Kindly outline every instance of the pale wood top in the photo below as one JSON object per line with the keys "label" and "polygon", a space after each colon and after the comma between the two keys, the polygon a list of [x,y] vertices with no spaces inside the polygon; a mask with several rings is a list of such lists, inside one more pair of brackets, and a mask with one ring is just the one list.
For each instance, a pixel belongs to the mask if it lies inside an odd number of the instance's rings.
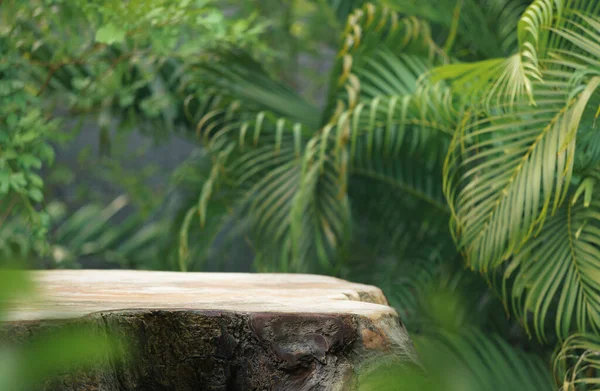
{"label": "pale wood top", "polygon": [[298,274],[189,273],[119,270],[54,270],[32,272],[33,277],[38,286],[38,295],[13,304],[6,320],[17,321],[80,317],[94,312],[141,309],[172,310],[184,309],[195,310],[216,310],[244,312],[321,313],[342,313],[364,315],[371,317],[396,313],[389,306],[381,290],[373,286],[352,283],[339,279],[325,276]]}

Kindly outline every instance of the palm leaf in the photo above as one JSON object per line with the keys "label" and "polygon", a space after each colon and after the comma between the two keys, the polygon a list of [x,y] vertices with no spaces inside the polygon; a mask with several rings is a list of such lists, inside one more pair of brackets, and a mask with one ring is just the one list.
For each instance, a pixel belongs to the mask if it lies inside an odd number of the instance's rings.
{"label": "palm leaf", "polygon": [[523,73],[524,65],[520,54],[515,54],[506,59],[502,58],[487,60],[475,63],[460,63],[445,65],[434,69],[428,73],[428,81],[434,83],[444,80],[449,81],[453,91],[459,91],[459,96],[463,105],[471,107],[481,107],[492,113],[495,107],[505,107],[512,108],[515,102],[524,96],[528,96],[533,101],[531,80]]}
{"label": "palm leaf", "polygon": [[340,174],[330,152],[326,149],[330,149],[326,130],[321,138],[314,138],[309,141],[303,161],[301,181],[299,190],[295,197],[291,212],[291,245],[294,261],[301,267],[309,266],[312,258],[318,260],[320,268],[330,273],[337,273],[339,254],[339,250],[348,243],[351,218],[347,194],[340,190]]}
{"label": "palm leaf", "polygon": [[[491,59],[475,63],[452,64],[435,69],[432,73],[433,81],[444,79],[451,80],[453,86],[463,98],[467,96],[469,105],[481,106],[476,102],[483,101],[489,112],[492,103],[498,107],[506,105],[510,106],[526,94],[530,98],[530,103],[534,103],[532,83],[547,78],[554,78],[557,72],[574,72],[583,65],[593,65],[599,54],[597,38],[598,34],[598,24],[597,15],[600,8],[595,8],[594,1],[585,2],[537,0],[526,9],[518,24],[519,52],[505,59],[501,58]],[[544,69],[550,69],[554,71],[542,74]]]}
{"label": "palm leaf", "polygon": [[318,1],[326,4],[326,5],[341,24],[345,23],[349,15],[356,9],[361,7],[367,0],[320,0]]}
{"label": "palm leaf", "polygon": [[600,383],[600,338],[594,334],[575,334],[564,341],[555,357],[554,371],[557,381],[561,386],[560,391],[576,391],[597,390]]}
{"label": "palm leaf", "polygon": [[[581,1],[571,0],[536,0],[528,8],[519,21],[518,32],[520,53],[522,57],[524,76],[531,80],[538,80],[544,76],[539,73],[544,60],[563,54],[571,55],[586,54],[592,58],[597,51],[593,46],[597,46],[597,42],[594,38],[598,35],[597,20],[600,10],[600,6],[595,0],[585,0]],[[573,68],[567,64],[564,64],[568,68]]]}
{"label": "palm leaf", "polygon": [[[302,263],[298,258],[292,266],[291,223],[292,207],[302,186],[309,186],[309,181],[302,179],[302,155],[306,146],[302,143],[304,127],[298,123],[294,124],[262,112],[253,119],[243,122],[233,121],[207,137],[206,149],[214,157],[212,173],[204,182],[195,211],[199,214],[201,226],[215,217],[207,216],[207,207],[209,203],[218,192],[217,187],[228,188],[232,202],[231,208],[248,220],[249,229],[247,235],[253,244],[256,255],[256,267],[260,270],[286,270],[290,267],[298,269]],[[316,256],[302,258],[316,260]],[[317,175],[317,184],[322,179]],[[314,234],[324,234],[321,230]]]}
{"label": "palm leaf", "polygon": [[[531,314],[535,332],[541,339],[546,340],[546,326],[553,318],[557,335],[564,338],[573,329],[581,331],[598,330],[598,286],[592,277],[598,274],[593,208],[584,209],[560,206],[568,193],[578,150],[577,135],[581,124],[585,130],[593,119],[598,100],[597,90],[600,80],[594,66],[600,50],[598,35],[592,29],[598,26],[598,16],[589,16],[570,10],[571,4],[556,3],[565,7],[538,15],[542,2],[535,2],[523,17],[532,32],[532,15],[545,16],[535,20],[539,29],[535,61],[527,54],[523,66],[526,79],[535,71],[542,82],[534,80],[531,84],[536,107],[529,106],[527,95],[508,82],[498,101],[505,102],[490,105],[483,114],[475,110],[466,114],[455,135],[445,166],[445,192],[453,212],[452,226],[460,249],[473,269],[485,272],[493,270],[506,261],[510,260],[505,273],[505,296],[511,296],[515,310],[527,326]],[[483,69],[473,65],[466,83],[474,87],[482,80],[493,80],[484,75],[486,64],[482,64]],[[588,9],[594,5],[583,2],[577,5]],[[568,29],[564,27],[574,23],[578,26]],[[513,80],[525,80],[518,75]],[[534,46],[523,44],[527,50]]]}
{"label": "palm leaf", "polygon": [[457,234],[459,247],[463,250],[471,267],[485,271],[503,261],[522,245],[542,224],[549,210],[555,210],[564,198],[570,181],[575,150],[575,138],[573,134],[581,120],[586,106],[600,82],[600,78],[592,80],[579,94],[572,98],[568,97],[569,80],[556,80],[552,86],[539,85],[535,95],[539,97],[537,107],[532,108],[524,102],[515,105],[515,114],[501,114],[479,120],[472,114],[465,117],[463,126],[457,130],[446,162],[445,173],[445,191],[454,214],[454,230]]}
{"label": "palm leaf", "polygon": [[210,59],[193,65],[191,69],[198,73],[198,77],[204,85],[209,85],[219,90],[220,95],[227,97],[235,97],[236,104],[242,106],[242,111],[254,115],[262,111],[270,112],[277,117],[283,117],[295,122],[300,122],[311,128],[317,128],[319,119],[319,113],[318,109],[301,97],[290,87],[270,75],[261,65],[248,54],[240,50],[229,50],[224,49],[212,51]]}
{"label": "palm leaf", "polygon": [[373,97],[382,93],[389,95],[400,93],[407,93],[415,88],[414,80],[424,69],[425,64],[435,61],[442,51],[433,43],[428,23],[415,17],[402,18],[398,13],[386,8],[368,3],[350,16],[344,33],[342,44],[333,67],[326,107],[321,121],[324,125],[334,116],[339,114],[346,109],[351,109],[357,104],[359,99]]}
{"label": "palm leaf", "polygon": [[[367,60],[362,66],[359,57],[353,70],[364,78],[366,91],[355,111],[341,112],[329,120],[327,125],[318,131],[305,122],[295,122],[299,117],[280,117],[282,110],[252,112],[246,108],[233,113],[218,109],[200,121],[207,149],[214,155],[221,168],[215,171],[217,177],[238,189],[240,212],[254,221],[253,241],[259,265],[279,265],[280,269],[306,270],[318,260],[318,269],[333,272],[339,268],[335,261],[344,250],[352,231],[347,192],[348,175],[360,171],[360,175],[383,179],[383,183],[393,183],[400,190],[409,192],[415,187],[427,197],[432,194],[437,203],[442,199],[440,187],[430,176],[436,169],[439,174],[447,136],[436,142],[437,129],[426,130],[443,126],[453,115],[448,107],[447,92],[441,88],[416,93],[416,81],[421,72],[429,68],[423,58],[409,55],[398,57],[385,46],[398,47],[396,38],[409,33],[401,47],[408,48],[410,41],[421,36],[414,29],[419,22],[413,20],[404,22],[412,28],[396,27],[397,15],[367,7],[366,11],[378,16],[379,29],[372,25],[360,38],[373,44],[381,39],[386,45],[378,52],[385,63],[384,67]],[[393,160],[409,150],[422,152],[422,161],[436,155],[437,168],[425,165],[419,170],[413,170]],[[209,179],[201,196],[198,211],[202,214],[215,182]],[[387,150],[384,165],[371,166],[369,161],[371,154]],[[431,47],[426,38],[426,45],[416,45],[425,55],[429,55]],[[437,115],[430,121],[424,119],[429,110]],[[398,88],[385,89],[388,81]],[[404,66],[401,70],[395,69],[398,64]],[[269,108],[259,103],[256,107]],[[222,161],[216,156],[226,156]],[[408,96],[415,91],[415,98]]]}
{"label": "palm leaf", "polygon": [[444,40],[443,48],[448,52],[452,49],[464,58],[491,58],[509,54],[515,49],[517,42],[517,36],[515,26],[526,7],[530,2],[526,0],[442,0],[434,2],[423,2],[416,0],[384,0],[385,4],[398,11],[430,21],[434,27],[439,26],[443,29],[441,35]]}
{"label": "palm leaf", "polygon": [[[473,258],[477,268],[483,270],[504,259],[530,237],[536,227],[541,226],[549,209],[554,211],[564,197],[570,181],[575,152],[575,136],[580,123],[594,113],[586,113],[586,107],[593,102],[600,80],[576,50],[566,51],[558,49],[548,54],[553,59],[544,60],[540,75],[544,82],[533,82],[533,95],[537,103],[535,108],[529,106],[524,96],[516,97],[511,93],[511,103],[491,107],[488,118],[478,119],[476,113],[467,113],[463,121],[464,125],[456,133],[454,144],[448,157],[446,172],[446,193],[455,213],[456,231],[461,236],[459,246],[465,247],[469,262]],[[591,60],[600,50],[597,38],[586,28],[579,34],[572,33],[565,41],[585,50]],[[554,36],[564,36],[563,30],[556,28]],[[587,18],[593,22],[597,18]]]}
{"label": "palm leaf", "polygon": [[550,320],[554,320],[556,335],[565,339],[572,330],[597,332],[600,328],[600,262],[599,232],[600,224],[599,212],[600,202],[594,200],[588,207],[570,204],[560,208],[556,215],[548,220],[539,234],[528,242],[511,260],[505,273],[505,279],[511,279],[512,286],[511,297],[517,315],[524,319],[532,319],[535,333],[543,339],[547,338],[543,325]]}

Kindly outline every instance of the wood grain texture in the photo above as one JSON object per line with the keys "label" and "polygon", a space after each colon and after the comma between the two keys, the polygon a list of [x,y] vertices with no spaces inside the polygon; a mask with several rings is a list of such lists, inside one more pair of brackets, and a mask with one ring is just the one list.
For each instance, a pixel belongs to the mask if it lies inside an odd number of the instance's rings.
{"label": "wood grain texture", "polygon": [[389,306],[381,290],[372,286],[352,283],[326,276],[285,274],[186,273],[138,271],[34,271],[39,291],[34,300],[12,303],[7,321],[1,325],[0,338],[21,344],[41,332],[75,323],[90,326],[99,332],[115,334],[126,338],[131,346],[127,363],[106,361],[93,369],[63,376],[45,386],[49,390],[350,390],[355,388],[357,372],[368,369],[383,358],[391,358],[409,363],[416,362],[413,346],[395,311]]}

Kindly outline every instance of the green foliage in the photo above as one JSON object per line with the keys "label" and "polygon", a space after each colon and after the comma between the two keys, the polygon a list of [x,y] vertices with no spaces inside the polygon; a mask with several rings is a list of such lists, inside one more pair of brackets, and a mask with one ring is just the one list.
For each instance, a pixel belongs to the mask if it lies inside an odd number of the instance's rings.
{"label": "green foliage", "polygon": [[[135,268],[145,265],[150,266],[149,261],[155,259],[161,236],[165,235],[166,231],[159,223],[149,223],[140,228],[144,223],[143,217],[138,215],[129,216],[121,222],[117,222],[119,212],[129,205],[127,197],[122,195],[105,207],[94,204],[87,204],[68,216],[65,205],[58,202],[50,202],[45,209],[51,227],[46,238],[48,242],[46,252],[41,260],[43,266],[54,268],[77,268],[86,260],[107,262],[113,266]],[[14,262],[18,260],[28,261],[36,258],[36,248],[30,244],[28,227],[25,220],[15,218],[8,222],[0,236],[2,259]]]}
{"label": "green foliage", "polygon": [[[382,377],[372,372],[364,389],[385,389],[381,381],[403,388],[446,388],[450,378],[454,389],[549,389],[551,380],[544,363],[555,344],[562,346],[555,357],[555,379],[567,390],[591,390],[598,381],[596,336],[600,330],[600,267],[597,188],[600,149],[595,129],[600,105],[600,4],[591,0],[477,0],[283,1],[264,0],[231,5],[230,13],[245,18],[229,18],[211,1],[38,1],[31,3],[5,0],[0,41],[8,59],[1,71],[0,195],[0,250],[7,259],[30,259],[39,245],[31,245],[29,231],[34,226],[41,241],[52,221],[50,256],[53,266],[72,267],[84,256],[98,256],[125,266],[199,270],[231,243],[245,242],[252,252],[253,270],[326,273],[381,286],[416,336],[428,375],[391,366]],[[123,197],[106,207],[86,205],[70,216],[61,216],[55,202],[41,212],[43,193],[38,169],[52,157],[47,143],[59,124],[48,116],[58,103],[67,115],[93,119],[99,127],[100,156],[114,154],[111,130],[117,122],[123,129],[141,128],[158,139],[176,131],[202,143],[202,151],[179,167],[163,201],[143,225],[139,215],[118,223]],[[299,84],[308,57],[313,61],[330,46],[337,45],[330,74],[314,79],[316,91],[328,86],[323,104]],[[122,176],[121,183],[152,209],[152,193],[136,192],[137,184]]]}
{"label": "green foliage", "polygon": [[[67,121],[63,121],[63,129],[59,129],[58,120],[63,116],[71,122],[74,117],[95,121],[98,126],[99,152],[102,157],[114,153],[110,129],[117,122],[122,130],[138,129],[164,139],[165,129],[172,130],[188,123],[182,102],[204,92],[196,88],[192,93],[186,89],[190,82],[185,73],[200,56],[207,56],[210,48],[231,46],[256,49],[256,53],[266,52],[257,38],[267,26],[255,17],[230,21],[224,18],[222,11],[209,1],[92,1],[41,1],[25,2],[10,0],[2,3],[0,40],[3,59],[1,66],[2,100],[0,143],[0,250],[6,257],[21,254],[23,260],[32,254],[31,249],[41,251],[44,246],[44,237],[49,228],[50,217],[37,206],[42,202],[44,191],[39,171],[43,163],[51,163],[54,155],[50,144],[69,142],[64,133]],[[113,168],[95,164],[94,174],[98,177],[108,175]],[[130,182],[122,182],[122,187],[129,191],[140,189]],[[28,237],[37,238],[35,244]],[[1,231],[10,226],[12,231]],[[35,230],[30,235],[26,229]]]}
{"label": "green foliage", "polygon": [[[149,132],[157,138],[187,122],[182,102],[190,95],[184,70],[211,48],[231,46],[256,49],[256,54],[267,50],[257,38],[267,26],[255,17],[231,21],[224,18],[222,11],[209,1],[117,1],[7,0],[2,3],[0,38],[0,234],[0,266],[7,264],[14,266],[78,267],[83,260],[97,258],[123,267],[152,266],[147,263],[160,257],[158,253],[166,225],[143,221],[144,215],[133,215],[126,219],[117,215],[129,202],[127,197],[120,197],[105,207],[94,204],[84,205],[71,215],[60,201],[44,202],[45,188],[42,173],[54,159],[53,144],[65,144],[79,131],[70,124],[77,118],[98,124],[99,154],[105,156],[116,150],[111,144],[111,128],[118,122],[121,131],[135,129]],[[32,389],[55,375],[93,364],[112,355],[108,338],[80,328],[45,335],[27,344],[0,344],[0,390]],[[25,272],[0,269],[0,319],[4,319],[8,296],[22,299],[19,289],[28,286]],[[124,182],[123,186],[137,187],[135,183]],[[98,164],[94,169],[109,171]]]}
{"label": "green foliage", "polygon": [[[248,236],[256,253],[255,263],[258,270],[317,271],[355,277],[382,285],[401,312],[409,319],[428,310],[423,301],[430,285],[445,281],[456,290],[485,292],[488,288],[469,283],[471,277],[452,261],[457,258],[448,243],[454,241],[469,268],[481,274],[528,332],[550,346],[575,331],[597,333],[600,316],[598,233],[596,226],[594,142],[591,133],[599,105],[597,65],[600,10],[595,2],[537,0],[531,5],[521,1],[445,1],[425,4],[398,0],[366,5],[350,13],[331,77],[328,99],[317,126],[284,88],[269,88],[270,98],[262,88],[278,85],[242,55],[227,59],[235,74],[210,70],[226,98],[200,119],[198,127],[214,167],[189,215],[199,212],[201,224],[211,219],[210,199],[226,193],[231,206],[249,222]],[[502,389],[528,384],[532,390],[549,385],[531,378],[510,383],[494,378],[496,371],[478,369],[481,378],[470,386],[474,389],[486,389],[486,380]],[[503,321],[498,334],[526,345],[526,335],[511,335],[514,323]],[[501,352],[493,361],[511,363],[512,350],[504,359]],[[494,326],[484,321],[475,326],[489,333]],[[490,344],[489,351],[505,352],[506,346]],[[578,147],[578,129],[585,135],[583,148]],[[467,365],[475,365],[479,352],[476,348]],[[468,344],[455,342],[468,357]],[[432,318],[415,321],[412,326],[427,324]],[[450,221],[451,236],[442,228]],[[543,366],[535,364],[544,380]],[[583,205],[573,202],[583,195]],[[502,311],[489,303],[490,311]]]}
{"label": "green foliage", "polygon": [[[594,120],[600,97],[596,91],[600,81],[596,69],[590,65],[600,52],[597,41],[600,9],[595,3],[549,2],[537,1],[524,14],[519,24],[521,65],[512,70],[513,74],[507,79],[506,72],[481,62],[463,67],[460,84],[482,79],[489,87],[490,97],[479,113],[477,104],[467,110],[450,147],[445,169],[445,190],[453,212],[452,227],[460,248],[471,268],[484,272],[504,271],[504,285],[512,285],[512,291],[504,294],[511,297],[517,314],[527,326],[532,318],[537,337],[545,339],[544,326],[549,319],[554,321],[557,336],[564,339],[572,330],[598,332],[600,293],[597,277],[600,269],[595,219],[597,205],[592,203],[592,187],[587,186],[587,200],[583,206],[573,206],[576,184],[574,166],[578,152],[577,133],[580,126],[584,129]],[[456,65],[451,72],[439,71],[447,76],[457,76],[460,66]],[[541,11],[541,6],[550,6],[548,14]]]}
{"label": "green foliage", "polygon": [[[39,174],[43,163],[50,163],[54,157],[53,149],[47,141],[51,133],[57,130],[59,124],[55,121],[47,121],[40,102],[30,90],[30,86],[18,77],[12,57],[7,54],[5,64],[0,65],[0,237],[6,235],[7,222],[15,216],[23,216],[26,222],[27,235],[31,236],[33,245],[39,252],[43,251],[45,234],[49,225],[48,215],[37,208],[43,200],[43,181]],[[13,246],[14,237],[7,243],[0,245],[0,249]],[[2,257],[0,263],[16,260]]]}
{"label": "green foliage", "polygon": [[600,377],[600,363],[599,359],[600,353],[600,340],[597,335],[574,334],[565,340],[563,344],[557,352],[555,359],[555,365],[554,370],[557,381],[561,386],[560,391],[576,391],[597,388]]}
{"label": "green foliage", "polygon": [[265,25],[250,19],[228,23],[215,5],[207,1],[151,1],[123,2],[56,1],[50,6],[41,1],[25,3],[10,1],[2,7],[7,9],[3,15],[11,28],[5,32],[7,41],[12,42],[20,39],[13,49],[21,56],[20,61],[24,69],[37,85],[37,93],[58,94],[51,99],[65,99],[71,114],[89,113],[94,115],[105,135],[112,115],[131,124],[149,121],[159,130],[172,128],[181,122],[181,108],[179,104],[186,96],[184,74],[187,64],[194,61],[210,48],[232,45],[239,47],[259,47],[256,37],[263,31]]}
{"label": "green foliage", "polygon": [[415,342],[425,370],[405,367],[401,365],[385,365],[369,374],[363,374],[359,382],[359,390],[366,391],[376,390],[387,391],[410,389],[428,391],[444,389],[469,391],[488,390],[502,391],[511,389],[544,391],[552,389],[552,379],[545,365],[538,357],[513,348],[497,336],[487,336],[477,331],[465,330],[459,334],[442,333],[432,337],[417,337]]}

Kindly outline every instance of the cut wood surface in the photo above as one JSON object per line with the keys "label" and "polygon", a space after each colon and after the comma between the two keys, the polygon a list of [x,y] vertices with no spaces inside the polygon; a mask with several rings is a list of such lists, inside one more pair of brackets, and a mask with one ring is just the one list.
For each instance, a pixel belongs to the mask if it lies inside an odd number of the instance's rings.
{"label": "cut wood surface", "polygon": [[124,366],[109,362],[95,370],[63,377],[60,381],[48,385],[48,389],[107,390],[347,390],[356,388],[357,374],[384,358],[415,362],[414,351],[405,328],[379,288],[324,276],[293,274],[188,273],[136,271],[62,270],[33,272],[39,291],[34,298],[12,303],[7,320],[3,325],[0,338],[20,343],[41,331],[74,322],[94,324],[100,331],[126,336],[131,343],[136,359]]}

